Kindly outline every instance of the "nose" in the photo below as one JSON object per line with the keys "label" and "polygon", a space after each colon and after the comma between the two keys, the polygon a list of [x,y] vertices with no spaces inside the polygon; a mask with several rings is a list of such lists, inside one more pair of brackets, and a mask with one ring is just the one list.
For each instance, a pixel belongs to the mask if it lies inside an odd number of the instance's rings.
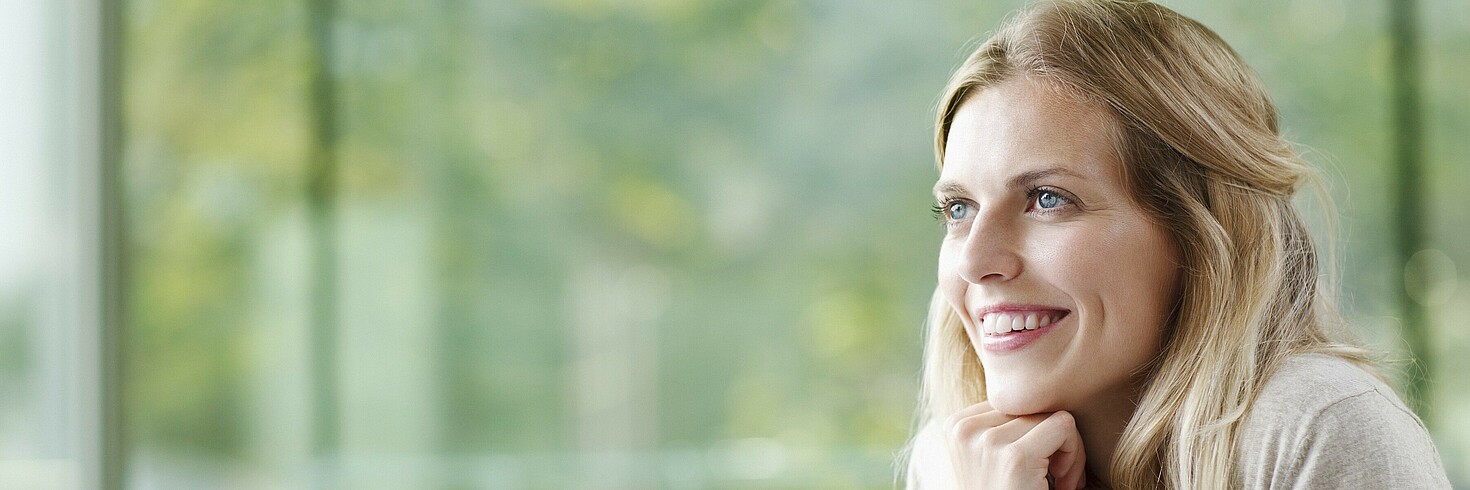
{"label": "nose", "polygon": [[1020,240],[1016,226],[1006,220],[987,217],[982,213],[973,220],[968,234],[963,243],[960,253],[958,268],[960,276],[970,284],[980,284],[984,282],[1002,282],[1016,277],[1022,271],[1022,259],[1018,251]]}

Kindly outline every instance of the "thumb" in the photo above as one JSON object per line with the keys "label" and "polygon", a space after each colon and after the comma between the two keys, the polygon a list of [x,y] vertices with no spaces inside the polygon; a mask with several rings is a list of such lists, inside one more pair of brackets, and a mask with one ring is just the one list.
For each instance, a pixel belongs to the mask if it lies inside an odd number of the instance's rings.
{"label": "thumb", "polygon": [[1085,477],[1085,453],[1081,439],[1075,425],[1075,420],[1071,414],[1065,411],[1059,411],[1050,415],[1016,442],[1024,447],[1027,453],[1041,455],[1048,459],[1048,473],[1055,478],[1055,488],[1069,490],[1082,487]]}

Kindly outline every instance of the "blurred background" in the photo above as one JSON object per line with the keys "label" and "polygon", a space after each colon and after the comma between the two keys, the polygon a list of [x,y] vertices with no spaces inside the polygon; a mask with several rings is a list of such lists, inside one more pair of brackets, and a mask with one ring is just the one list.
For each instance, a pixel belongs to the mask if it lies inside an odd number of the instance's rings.
{"label": "blurred background", "polygon": [[[952,68],[1020,1],[496,0],[16,1],[0,6],[0,207],[0,488],[547,488],[893,488],[893,458],[912,428],[921,330],[941,232],[929,214],[934,104]],[[1392,1],[1302,0],[1275,2],[1172,0],[1162,2],[1214,28],[1261,73],[1282,111],[1284,130],[1323,171],[1340,219],[1332,229],[1308,195],[1320,236],[1336,236],[1342,307],[1366,343],[1402,359],[1418,353],[1427,369],[1401,364],[1390,371],[1427,420],[1456,486],[1470,484],[1470,257],[1470,2],[1421,0],[1411,23],[1393,23]]]}

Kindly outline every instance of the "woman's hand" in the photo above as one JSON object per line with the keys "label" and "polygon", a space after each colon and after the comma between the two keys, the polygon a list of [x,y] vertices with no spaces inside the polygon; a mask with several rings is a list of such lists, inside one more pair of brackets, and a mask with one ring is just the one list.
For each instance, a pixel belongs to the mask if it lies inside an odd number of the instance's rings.
{"label": "woman's hand", "polygon": [[1011,416],[993,409],[988,402],[982,402],[958,411],[946,421],[946,437],[957,483],[965,490],[1018,489],[1049,489],[1049,475],[1053,488],[1059,490],[1081,489],[1085,484],[1085,458],[1081,438],[1070,413],[1063,411],[1046,414]]}

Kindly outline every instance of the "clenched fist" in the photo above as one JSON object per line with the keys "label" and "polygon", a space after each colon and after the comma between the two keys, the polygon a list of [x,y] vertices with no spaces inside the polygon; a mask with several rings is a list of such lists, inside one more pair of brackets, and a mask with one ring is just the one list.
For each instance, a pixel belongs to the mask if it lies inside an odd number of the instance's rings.
{"label": "clenched fist", "polygon": [[982,402],[958,411],[945,422],[945,433],[957,484],[964,490],[1014,489],[1065,490],[1081,489],[1085,484],[1085,456],[1081,438],[1071,414],[1065,411],[1019,416],[1007,415],[992,408],[988,402]]}

